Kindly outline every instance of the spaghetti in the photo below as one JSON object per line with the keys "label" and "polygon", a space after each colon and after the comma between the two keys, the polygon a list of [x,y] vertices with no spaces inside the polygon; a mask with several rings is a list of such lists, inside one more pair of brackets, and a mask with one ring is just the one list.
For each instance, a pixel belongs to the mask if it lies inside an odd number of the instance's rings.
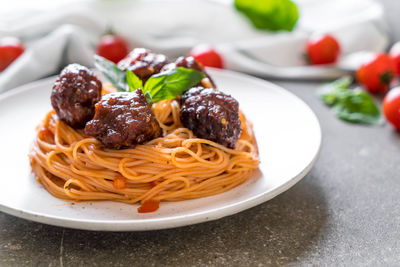
{"label": "spaghetti", "polygon": [[40,183],[53,195],[59,198],[78,201],[99,200],[108,200],[129,203],[142,203],[139,212],[147,212],[157,210],[159,201],[175,201],[209,196],[221,193],[239,185],[249,179],[253,170],[257,168],[259,163],[257,147],[251,124],[240,111],[242,133],[235,149],[230,149],[209,140],[196,138],[191,130],[183,127],[179,119],[180,103],[176,100],[165,100],[152,104],[152,109],[163,131],[162,137],[154,139],[142,145],[138,145],[134,148],[117,150],[104,148],[100,142],[94,138],[86,136],[82,130],[76,130],[59,120],[54,110],[49,112],[37,129],[37,134],[30,155],[32,169]]}

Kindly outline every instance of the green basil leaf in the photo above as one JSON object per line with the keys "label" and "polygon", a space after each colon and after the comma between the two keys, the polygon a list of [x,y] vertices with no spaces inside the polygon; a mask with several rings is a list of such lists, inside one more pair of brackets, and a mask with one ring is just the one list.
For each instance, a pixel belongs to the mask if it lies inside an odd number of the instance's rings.
{"label": "green basil leaf", "polygon": [[153,101],[150,93],[148,91],[144,93],[144,94],[146,98],[146,100],[148,103],[152,103]]}
{"label": "green basil leaf", "polygon": [[132,71],[128,70],[127,71],[126,79],[129,87],[129,91],[131,92],[134,91],[139,88],[143,88],[143,84],[142,80],[139,79]]}
{"label": "green basil leaf", "polygon": [[235,0],[234,5],[237,10],[241,12],[249,18],[255,28],[267,30],[276,31],[283,30],[292,31],[298,20],[299,16],[299,12],[297,7],[295,3],[290,0]]}
{"label": "green basil leaf", "polygon": [[151,98],[151,102],[157,102],[163,100],[176,98],[176,97],[200,82],[205,76],[203,73],[196,70],[179,67],[169,72],[165,72],[153,75],[147,81],[144,86],[143,91],[147,99]]}
{"label": "green basil leaf", "polygon": [[332,106],[337,103],[337,102],[340,98],[339,96],[343,93],[345,93],[350,86],[352,84],[353,80],[350,76],[346,76],[344,77],[336,80],[330,83],[323,86],[319,89],[318,93],[325,104],[329,106]]}
{"label": "green basil leaf", "polygon": [[100,56],[96,55],[94,57],[94,64],[97,69],[102,72],[105,77],[109,80],[118,91],[122,91],[124,92],[129,90],[128,84],[126,82],[126,73],[118,68],[114,63]]}
{"label": "green basil leaf", "polygon": [[179,67],[167,72],[156,74],[150,77],[143,86],[143,82],[131,71],[128,69],[126,73],[118,68],[114,63],[102,57],[95,55],[95,65],[114,86],[119,91],[133,91],[139,88],[141,88],[144,95],[149,103],[169,99],[173,99],[200,82],[205,76],[203,73],[196,70]]}
{"label": "green basil leaf", "polygon": [[359,88],[351,89],[349,87],[352,82],[351,78],[346,77],[341,79],[337,80],[330,84],[324,86],[320,89],[319,94],[324,103],[332,107],[337,117],[345,121],[353,123],[376,124],[382,124],[383,120],[381,113],[378,107],[371,96],[366,92]]}
{"label": "green basil leaf", "polygon": [[375,124],[380,124],[383,122],[381,114],[379,109],[370,95],[364,91],[359,88],[353,89],[348,89],[347,88],[348,92],[340,97],[340,100],[334,108],[336,115],[341,119],[350,122],[358,123]]}

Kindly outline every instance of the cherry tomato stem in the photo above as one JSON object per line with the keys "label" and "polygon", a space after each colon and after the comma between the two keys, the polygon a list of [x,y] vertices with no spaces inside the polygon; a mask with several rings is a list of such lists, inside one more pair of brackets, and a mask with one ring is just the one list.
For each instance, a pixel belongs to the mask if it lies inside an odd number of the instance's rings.
{"label": "cherry tomato stem", "polygon": [[375,55],[368,61],[361,65],[356,74],[359,83],[363,85],[367,90],[373,93],[386,92],[396,72],[396,67],[393,61],[390,57],[385,54],[380,53]]}

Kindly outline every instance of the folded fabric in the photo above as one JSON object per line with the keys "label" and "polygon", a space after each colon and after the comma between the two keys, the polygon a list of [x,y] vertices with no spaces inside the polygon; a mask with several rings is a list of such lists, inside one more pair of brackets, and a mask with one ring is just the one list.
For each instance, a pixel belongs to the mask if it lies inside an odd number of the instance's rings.
{"label": "folded fabric", "polygon": [[382,7],[373,0],[335,0],[297,0],[300,12],[300,19],[294,31],[273,33],[254,29],[245,17],[235,10],[231,1],[191,0],[171,0],[103,1],[87,0],[85,1],[62,1],[38,7],[34,0],[15,11],[6,10],[0,11],[0,37],[13,36],[21,38],[27,47],[26,52],[8,68],[0,74],[0,92],[8,90],[25,83],[57,73],[66,64],[76,62],[92,67],[95,45],[108,26],[112,26],[117,32],[125,37],[133,47],[146,47],[173,58],[187,53],[191,47],[202,42],[213,45],[223,56],[226,68],[265,77],[322,79],[340,76],[346,71],[340,63],[333,67],[307,67],[303,57],[305,43],[310,34],[317,32],[328,32],[334,34],[341,44],[345,60],[346,56],[358,51],[383,51],[388,44],[388,30],[386,26]]}

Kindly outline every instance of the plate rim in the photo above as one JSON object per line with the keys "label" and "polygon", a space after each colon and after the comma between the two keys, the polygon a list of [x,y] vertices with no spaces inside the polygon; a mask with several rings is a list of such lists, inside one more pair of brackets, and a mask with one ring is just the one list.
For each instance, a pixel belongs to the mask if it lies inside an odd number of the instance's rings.
{"label": "plate rim", "polygon": [[[116,231],[120,232],[127,231],[143,231],[167,229],[186,226],[216,220],[227,216],[236,214],[270,200],[280,194],[288,190],[301,180],[312,168],[315,164],[320,153],[322,141],[322,132],[320,123],[318,118],[308,104],[298,97],[284,88],[266,80],[246,74],[234,71],[211,68],[206,68],[211,74],[215,72],[240,79],[250,79],[252,82],[261,83],[261,86],[267,86],[273,88],[281,93],[288,95],[300,102],[306,107],[315,120],[318,131],[318,146],[313,157],[309,163],[304,167],[302,171],[282,184],[276,186],[267,192],[263,192],[238,202],[193,214],[186,214],[160,219],[154,218],[138,220],[101,220],[73,219],[24,210],[7,206],[0,203],[0,211],[17,217],[37,222],[55,226],[84,230],[99,231]],[[19,93],[29,90],[33,87],[43,84],[55,79],[56,75],[47,78],[32,82],[0,94],[0,101]]]}

